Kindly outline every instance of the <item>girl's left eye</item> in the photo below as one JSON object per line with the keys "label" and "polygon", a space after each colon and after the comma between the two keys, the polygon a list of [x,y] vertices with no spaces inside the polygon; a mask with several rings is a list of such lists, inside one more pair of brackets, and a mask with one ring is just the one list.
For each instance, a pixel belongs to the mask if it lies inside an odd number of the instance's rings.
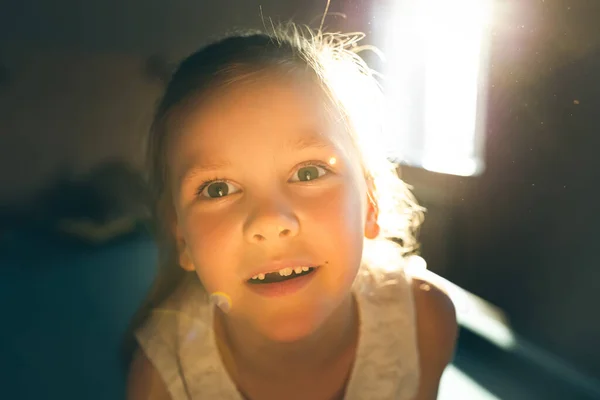
{"label": "girl's left eye", "polygon": [[329,170],[319,165],[307,165],[299,168],[297,170],[294,174],[290,180],[293,182],[306,182],[315,180],[321,178],[329,173]]}

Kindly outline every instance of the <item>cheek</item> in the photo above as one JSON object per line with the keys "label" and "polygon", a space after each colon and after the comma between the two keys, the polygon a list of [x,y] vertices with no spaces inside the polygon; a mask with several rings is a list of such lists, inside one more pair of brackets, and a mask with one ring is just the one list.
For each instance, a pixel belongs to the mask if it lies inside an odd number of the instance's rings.
{"label": "cheek", "polygon": [[311,221],[311,225],[316,228],[311,229],[312,233],[320,232],[329,236],[328,241],[337,242],[341,240],[346,242],[358,239],[362,240],[362,217],[360,196],[357,189],[351,185],[342,185],[331,190],[327,193],[311,202],[309,208],[306,209],[306,217]]}
{"label": "cheek", "polygon": [[238,228],[234,218],[229,217],[223,213],[207,213],[191,212],[182,222],[183,234],[196,269],[204,285],[210,290],[220,286],[222,281],[229,279],[235,272],[235,265],[234,258],[237,253],[236,243],[233,239]]}
{"label": "cheek", "polygon": [[310,212],[306,214],[306,227],[304,240],[309,240],[311,248],[329,262],[329,267],[324,269],[323,280],[323,290],[332,294],[336,293],[341,296],[350,287],[356,276],[362,257],[364,238],[364,229],[362,225],[361,200],[358,190],[350,186],[343,186],[324,197],[322,197],[318,203],[311,206]]}

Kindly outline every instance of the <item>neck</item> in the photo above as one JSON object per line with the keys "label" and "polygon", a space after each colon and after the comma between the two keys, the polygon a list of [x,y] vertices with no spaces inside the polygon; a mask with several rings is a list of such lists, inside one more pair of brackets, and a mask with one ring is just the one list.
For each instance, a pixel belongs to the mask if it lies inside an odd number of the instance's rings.
{"label": "neck", "polygon": [[225,358],[231,358],[234,364],[246,371],[251,371],[255,374],[268,376],[287,375],[295,371],[299,373],[303,370],[310,370],[315,371],[333,361],[345,350],[356,341],[358,334],[358,312],[354,297],[350,294],[318,330],[306,338],[290,343],[274,342],[244,323],[228,318],[219,310],[216,319],[217,334],[225,344]]}

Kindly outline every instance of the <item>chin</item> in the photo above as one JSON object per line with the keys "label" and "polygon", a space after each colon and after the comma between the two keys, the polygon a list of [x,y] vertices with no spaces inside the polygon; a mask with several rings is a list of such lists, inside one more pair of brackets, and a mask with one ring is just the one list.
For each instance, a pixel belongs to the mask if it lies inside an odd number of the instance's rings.
{"label": "chin", "polygon": [[323,316],[305,309],[300,312],[295,312],[275,313],[270,316],[265,316],[259,321],[261,331],[263,335],[274,342],[287,343],[297,342],[309,337],[315,333],[322,324],[323,320]]}

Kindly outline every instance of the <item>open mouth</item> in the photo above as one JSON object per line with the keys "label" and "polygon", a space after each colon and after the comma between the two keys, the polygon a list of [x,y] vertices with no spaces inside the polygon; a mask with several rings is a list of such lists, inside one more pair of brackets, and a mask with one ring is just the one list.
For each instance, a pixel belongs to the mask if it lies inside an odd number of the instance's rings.
{"label": "open mouth", "polygon": [[317,269],[314,267],[298,267],[294,268],[285,268],[279,271],[268,273],[255,275],[246,282],[253,284],[259,285],[266,284],[278,283],[290,280],[311,274]]}

